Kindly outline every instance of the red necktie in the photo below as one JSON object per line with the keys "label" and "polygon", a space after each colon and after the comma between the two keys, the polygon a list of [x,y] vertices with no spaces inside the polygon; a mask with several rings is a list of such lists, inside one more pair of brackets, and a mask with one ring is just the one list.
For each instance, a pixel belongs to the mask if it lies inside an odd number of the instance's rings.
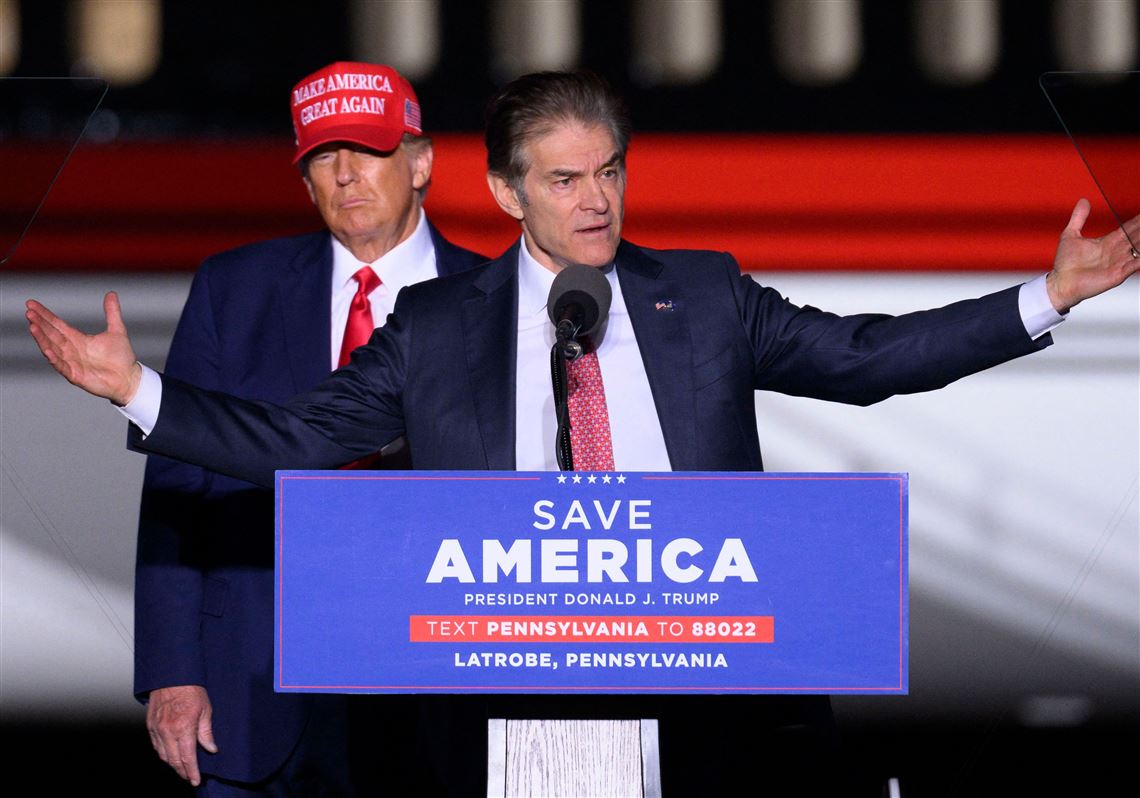
{"label": "red necktie", "polygon": [[614,471],[614,463],[610,427],[602,377],[596,352],[590,351],[567,365],[568,405],[571,429],[571,442],[574,470],[579,471]]}
{"label": "red necktie", "polygon": [[374,330],[369,294],[382,283],[370,266],[365,265],[352,276],[358,283],[358,289],[351,302],[338,363],[338,367],[343,366],[349,362],[353,350],[367,342]]}
{"label": "red necktie", "polygon": [[[371,307],[368,297],[372,290],[380,285],[381,281],[369,265],[365,265],[352,276],[358,283],[358,288],[350,305],[338,366],[343,366],[350,361],[352,351],[368,341],[374,330]],[[371,469],[379,462],[381,456],[377,453],[341,466],[342,469]]]}

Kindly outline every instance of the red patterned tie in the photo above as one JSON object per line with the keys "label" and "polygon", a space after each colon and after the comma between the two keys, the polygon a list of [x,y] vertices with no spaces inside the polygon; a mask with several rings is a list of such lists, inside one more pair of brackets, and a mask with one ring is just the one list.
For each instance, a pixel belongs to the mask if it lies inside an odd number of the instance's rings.
{"label": "red patterned tie", "polygon": [[567,365],[568,406],[571,426],[571,441],[574,469],[578,471],[614,471],[614,466],[611,433],[602,377],[596,352],[590,351]]}
{"label": "red patterned tie", "polygon": [[374,331],[374,326],[369,298],[370,293],[382,283],[370,266],[365,265],[352,276],[358,283],[358,289],[351,302],[338,363],[338,367],[343,366],[349,362],[353,350],[367,342]]}

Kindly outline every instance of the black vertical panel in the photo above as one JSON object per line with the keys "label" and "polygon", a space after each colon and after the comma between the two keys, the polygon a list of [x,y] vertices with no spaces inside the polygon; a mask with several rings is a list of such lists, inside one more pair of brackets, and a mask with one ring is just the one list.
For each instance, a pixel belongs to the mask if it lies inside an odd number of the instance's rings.
{"label": "black vertical panel", "polygon": [[145,106],[167,110],[189,129],[206,134],[258,132],[286,134],[290,133],[289,90],[300,78],[330,62],[351,59],[346,0],[326,0],[320,3],[303,4],[218,0],[196,0],[190,3],[164,2],[163,59],[156,77],[145,86],[123,92]]}
{"label": "black vertical panel", "polygon": [[637,32],[634,27],[634,2],[627,3],[625,18],[614,18],[621,26],[612,26],[610,33],[616,40],[609,49],[610,58],[615,61],[607,74],[627,99],[636,130],[707,129],[716,127],[714,118],[725,114],[719,101],[718,76],[724,73],[720,66],[709,78],[694,84],[669,86],[653,83],[639,73],[635,60]]}
{"label": "black vertical panel", "polygon": [[431,74],[415,81],[415,87],[421,103],[425,128],[429,132],[482,130],[483,106],[495,87],[490,77],[488,67],[492,56],[490,11],[489,4],[474,2],[443,2],[440,15],[441,37],[439,62]]}
{"label": "black vertical panel", "polygon": [[59,77],[71,74],[71,61],[68,48],[68,30],[69,16],[65,3],[21,2],[19,6],[20,22],[20,57],[11,76],[20,77]]}

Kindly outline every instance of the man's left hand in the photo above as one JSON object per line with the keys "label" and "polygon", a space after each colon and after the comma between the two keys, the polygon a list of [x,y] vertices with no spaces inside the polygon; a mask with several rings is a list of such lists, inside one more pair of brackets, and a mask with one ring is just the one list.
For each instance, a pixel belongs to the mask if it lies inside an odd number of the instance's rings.
{"label": "man's left hand", "polygon": [[1101,238],[1087,239],[1081,236],[1081,231],[1090,213],[1091,206],[1087,199],[1081,198],[1075,207],[1068,224],[1061,236],[1052,271],[1048,274],[1046,282],[1049,297],[1055,309],[1063,314],[1082,301],[1114,288],[1140,269],[1140,257],[1134,257],[1129,238],[1140,243],[1140,215],[1124,223],[1127,236],[1119,227]]}

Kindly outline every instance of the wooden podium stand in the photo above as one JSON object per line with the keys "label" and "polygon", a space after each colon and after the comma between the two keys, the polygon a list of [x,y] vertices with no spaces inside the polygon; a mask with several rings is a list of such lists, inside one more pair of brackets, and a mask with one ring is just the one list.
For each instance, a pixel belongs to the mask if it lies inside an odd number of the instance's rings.
{"label": "wooden podium stand", "polygon": [[600,721],[596,720],[514,720],[492,719],[488,721],[488,798],[520,798],[539,795],[551,798],[579,798],[584,795],[602,798],[661,798],[657,720],[652,719]]}

